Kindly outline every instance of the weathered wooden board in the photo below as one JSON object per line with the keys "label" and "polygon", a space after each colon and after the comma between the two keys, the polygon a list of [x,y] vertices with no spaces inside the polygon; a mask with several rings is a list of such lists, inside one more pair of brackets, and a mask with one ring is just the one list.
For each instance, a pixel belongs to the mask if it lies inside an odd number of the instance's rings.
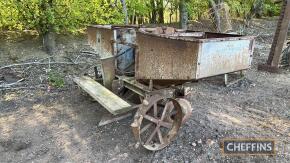
{"label": "weathered wooden board", "polygon": [[273,41],[271,49],[267,62],[267,64],[273,67],[277,67],[278,69],[281,60],[283,47],[287,36],[289,26],[290,16],[290,0],[284,0],[283,3],[280,16]]}
{"label": "weathered wooden board", "polygon": [[128,111],[132,109],[131,105],[119,97],[103,86],[94,80],[89,77],[85,76],[81,77],[76,77],[73,79],[76,84],[78,85],[86,92],[97,101],[111,113],[114,115],[115,115],[127,112]]}

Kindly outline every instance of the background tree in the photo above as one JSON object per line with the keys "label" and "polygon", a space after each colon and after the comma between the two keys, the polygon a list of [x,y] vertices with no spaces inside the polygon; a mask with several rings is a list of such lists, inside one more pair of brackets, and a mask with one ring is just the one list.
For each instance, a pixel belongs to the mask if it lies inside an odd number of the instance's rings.
{"label": "background tree", "polygon": [[209,0],[209,4],[213,12],[214,21],[217,29],[217,32],[221,32],[221,17],[219,13],[219,11],[220,7],[219,9],[220,4],[224,1],[218,0]]}
{"label": "background tree", "polygon": [[158,16],[158,23],[164,23],[164,2],[163,4],[164,0],[157,0],[157,4]]}
{"label": "background tree", "polygon": [[179,4],[180,20],[180,28],[185,29],[187,29],[188,19],[188,11],[186,5],[187,7],[186,2],[186,0],[180,0]]}
{"label": "background tree", "polygon": [[129,23],[128,19],[128,15],[127,10],[126,0],[120,0],[122,4],[123,11],[124,17],[125,15],[125,19],[124,23],[127,24]]}
{"label": "background tree", "polygon": [[[181,22],[182,27],[186,28],[188,20],[197,20],[209,17],[209,9],[213,6],[211,2],[218,4],[222,1],[216,0],[125,0],[41,0],[0,0],[0,29],[5,30],[22,30],[26,29],[31,30],[37,30],[39,34],[43,37],[44,42],[44,46],[49,52],[53,52],[54,44],[54,33],[75,33],[86,27],[89,24],[123,24],[126,17],[124,6],[127,8],[127,22],[130,24],[167,23]],[[254,17],[273,16],[279,15],[281,3],[277,0],[222,0],[227,4],[228,4],[231,17],[237,17],[245,19]]]}

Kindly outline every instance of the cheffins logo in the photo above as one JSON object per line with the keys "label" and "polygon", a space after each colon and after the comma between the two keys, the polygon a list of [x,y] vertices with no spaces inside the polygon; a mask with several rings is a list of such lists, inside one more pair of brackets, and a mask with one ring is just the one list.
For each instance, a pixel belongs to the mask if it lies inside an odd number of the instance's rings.
{"label": "cheffins logo", "polygon": [[244,155],[242,154],[249,155],[275,155],[275,140],[269,139],[240,139],[236,138],[238,139],[223,139],[221,143],[221,147],[223,154],[228,155]]}

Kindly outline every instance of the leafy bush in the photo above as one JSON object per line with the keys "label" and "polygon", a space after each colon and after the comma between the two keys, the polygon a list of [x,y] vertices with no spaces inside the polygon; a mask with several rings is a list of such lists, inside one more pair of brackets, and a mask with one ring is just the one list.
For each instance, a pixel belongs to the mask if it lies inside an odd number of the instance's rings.
{"label": "leafy bush", "polygon": [[207,13],[209,6],[208,1],[206,0],[191,0],[187,3],[187,7],[190,17],[188,17],[192,20],[196,20],[199,19],[206,14],[207,14]]}
{"label": "leafy bush", "polygon": [[64,77],[63,75],[59,73],[54,71],[50,71],[48,74],[48,80],[49,84],[57,88],[63,88],[65,84]]}
{"label": "leafy bush", "polygon": [[281,4],[277,3],[276,4],[271,0],[266,0],[264,7],[264,11],[263,12],[265,16],[276,16],[280,15]]}
{"label": "leafy bush", "polygon": [[52,0],[52,5],[50,5],[49,0],[6,0],[4,1],[0,0],[0,29],[18,30],[29,29],[37,29],[41,33],[45,32],[52,26],[54,31],[59,32],[74,32],[81,28],[85,27],[88,24],[106,24],[110,23],[114,24],[118,24],[122,23],[124,17],[121,11],[122,11],[120,4],[121,3],[117,3],[117,6],[112,6],[111,0],[73,0],[75,1],[67,0]]}

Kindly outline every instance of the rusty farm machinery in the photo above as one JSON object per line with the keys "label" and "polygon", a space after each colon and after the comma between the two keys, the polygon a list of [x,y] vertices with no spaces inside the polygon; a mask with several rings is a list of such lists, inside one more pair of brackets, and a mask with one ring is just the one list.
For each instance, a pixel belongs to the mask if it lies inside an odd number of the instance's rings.
{"label": "rusty farm machinery", "polygon": [[[139,141],[142,146],[149,150],[153,151],[162,149],[168,145],[173,141],[182,125],[190,116],[192,112],[192,106],[190,102],[183,97],[188,93],[184,86],[185,83],[213,76],[221,75],[225,74],[225,81],[228,73],[242,71],[248,69],[251,65],[254,43],[254,37],[228,34],[189,31],[167,27],[147,28],[141,28],[133,26],[92,25],[87,28],[89,45],[98,53],[101,58],[101,65],[99,69],[101,75],[96,75],[98,79],[93,79],[87,76],[75,77],[74,81],[113,115],[121,115],[135,109],[137,110],[131,125],[135,138]],[[139,104],[132,104],[121,96],[126,90],[138,96]]]}

